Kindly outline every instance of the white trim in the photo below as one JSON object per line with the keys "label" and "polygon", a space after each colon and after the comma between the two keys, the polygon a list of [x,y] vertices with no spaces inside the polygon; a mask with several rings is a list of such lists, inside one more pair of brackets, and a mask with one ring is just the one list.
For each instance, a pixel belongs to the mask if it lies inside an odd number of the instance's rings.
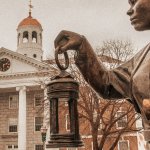
{"label": "white trim", "polygon": [[91,150],[93,150],[93,140],[91,143]]}
{"label": "white trim", "polygon": [[[91,143],[91,150],[93,150],[93,140]],[[103,148],[101,149],[103,150]]]}
{"label": "white trim", "polygon": [[[142,129],[143,128],[141,115],[137,114],[135,114],[135,120],[137,117],[138,119],[136,121],[136,128],[138,129]],[[140,118],[138,118],[138,117],[139,117]]]}
{"label": "white trim", "polygon": [[78,150],[78,148],[75,148],[71,147],[73,148],[69,147],[71,148],[67,148],[67,150]]}
{"label": "white trim", "polygon": [[[119,127],[118,125],[118,121],[125,120],[126,124],[127,122],[127,115],[125,115],[125,116],[119,119],[116,123],[116,127],[117,129],[121,129],[125,127]],[[116,116],[118,119],[118,117],[117,113],[121,113],[122,112],[126,113],[126,111],[120,110],[116,112]]]}
{"label": "white trim", "polygon": [[69,114],[67,114],[65,115],[66,121],[66,131],[70,131],[71,130],[67,128],[68,124]]}
{"label": "white trim", "polygon": [[26,119],[27,115],[26,113],[27,111],[27,104],[26,89],[27,91],[26,86],[18,86],[17,85],[16,90],[19,91],[19,103],[18,118],[18,148],[21,150],[26,150],[26,145],[27,139],[26,140],[27,123],[26,125],[27,121]]}
{"label": "white trim", "polygon": [[[125,137],[137,137],[137,132],[133,133],[126,133],[122,135]],[[81,135],[82,140],[83,139],[87,139],[92,138],[92,135]],[[101,138],[102,136],[103,135],[98,135],[98,138]],[[115,137],[113,135],[111,136],[107,136],[110,137]]]}
{"label": "white trim", "polygon": [[103,127],[102,120],[101,118],[100,120],[98,129],[99,131],[102,130]]}
{"label": "white trim", "polygon": [[65,101],[64,104],[67,108],[68,106],[68,101]]}

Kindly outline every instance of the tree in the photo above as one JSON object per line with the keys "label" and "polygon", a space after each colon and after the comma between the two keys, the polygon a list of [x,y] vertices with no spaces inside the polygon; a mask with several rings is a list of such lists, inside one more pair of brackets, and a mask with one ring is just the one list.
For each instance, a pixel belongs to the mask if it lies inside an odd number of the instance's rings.
{"label": "tree", "polygon": [[[108,139],[112,141],[112,144],[109,144],[108,150],[113,150],[116,146],[121,136],[125,133],[134,131],[138,130],[135,127],[135,122],[138,118],[137,116],[135,119],[136,113],[134,110],[134,107],[124,100],[115,100],[117,101],[109,100],[105,100],[98,96],[95,92],[86,82],[83,78],[81,74],[72,61],[74,59],[70,59],[71,64],[72,64],[69,68],[70,73],[73,74],[76,79],[80,84],[80,99],[78,103],[78,107],[80,120],[80,126],[82,127],[82,131],[80,132],[86,132],[87,135],[88,133],[92,135],[93,145],[93,150],[102,150],[106,145],[106,143]],[[112,68],[127,60],[132,54],[133,50],[132,45],[129,41],[127,42],[111,40],[109,41],[105,41],[102,47],[97,48],[96,50],[98,57],[100,57],[103,62],[107,62],[106,66]],[[54,60],[50,60],[49,63],[54,67],[55,73],[50,74],[50,76],[54,75],[58,71],[56,66]],[[64,115],[66,111],[65,106],[61,105],[62,111],[60,113]],[[120,124],[118,125],[123,127],[120,128],[116,128],[116,124]],[[44,81],[40,81],[39,79],[39,83],[42,84],[46,82]],[[87,130],[90,125],[91,129],[92,130]],[[43,101],[45,102],[48,100],[46,99]],[[63,58],[61,61],[63,62]],[[47,114],[49,114],[48,111]],[[49,107],[48,110],[49,112]]]}
{"label": "tree", "polygon": [[[112,142],[107,149],[112,150],[115,148],[120,138],[124,133],[137,131],[135,124],[136,120],[140,117],[134,117],[137,116],[133,106],[126,101],[124,100],[105,100],[99,97],[93,90],[84,80],[80,73],[75,67],[76,66],[72,65],[71,73],[74,74],[74,75],[80,84],[80,100],[78,104],[79,108],[79,115],[81,119],[88,121],[91,127],[91,131],[93,142],[93,150],[103,150],[101,149],[105,147],[106,141],[110,138],[111,138]],[[103,46],[99,48],[95,49],[98,55],[104,62],[108,62],[110,63],[105,66],[112,68],[117,66],[121,63],[126,61],[126,60],[132,56],[133,50],[131,42],[127,41],[123,41],[117,40],[118,41],[112,40],[108,41],[103,42]],[[116,128],[116,124],[118,124],[123,127],[117,128]],[[87,129],[87,127],[84,123],[85,129]],[[81,125],[79,126],[82,126],[82,121],[80,121]],[[101,137],[98,136],[101,135]]]}
{"label": "tree", "polygon": [[[103,43],[101,47],[97,47],[96,50],[97,55],[103,57],[104,55],[104,57],[108,56],[109,58],[109,60],[106,58],[107,59],[105,60],[110,62],[110,67],[113,68],[119,65],[121,64],[119,63],[126,62],[133,54],[133,50],[134,52],[133,46],[131,42],[132,41],[126,40],[128,41],[116,40],[106,40],[108,41],[103,41]],[[111,64],[111,62],[112,62],[114,63]]]}

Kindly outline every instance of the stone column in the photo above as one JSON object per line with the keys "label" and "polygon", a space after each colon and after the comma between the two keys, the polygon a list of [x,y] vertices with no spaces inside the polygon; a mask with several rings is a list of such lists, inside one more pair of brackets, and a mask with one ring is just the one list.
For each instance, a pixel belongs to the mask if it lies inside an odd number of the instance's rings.
{"label": "stone column", "polygon": [[44,115],[43,122],[43,126],[47,128],[49,127],[49,107],[50,109],[49,105],[49,101],[47,95],[47,90],[44,86],[44,88],[42,87],[40,88],[44,89]]}
{"label": "stone column", "polygon": [[18,149],[21,150],[26,150],[26,87],[24,86],[20,86],[22,87],[16,87],[16,90],[19,91],[19,105],[18,120]]}

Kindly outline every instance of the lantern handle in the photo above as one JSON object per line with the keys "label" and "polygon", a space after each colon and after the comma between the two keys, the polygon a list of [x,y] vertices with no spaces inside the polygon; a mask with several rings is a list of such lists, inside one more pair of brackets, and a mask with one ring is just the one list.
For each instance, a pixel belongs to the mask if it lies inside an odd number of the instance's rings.
{"label": "lantern handle", "polygon": [[69,60],[68,53],[66,52],[62,53],[64,54],[65,61],[65,65],[64,66],[60,64],[60,62],[58,58],[59,52],[59,47],[57,47],[55,51],[55,60],[57,65],[60,70],[66,70],[69,66]]}

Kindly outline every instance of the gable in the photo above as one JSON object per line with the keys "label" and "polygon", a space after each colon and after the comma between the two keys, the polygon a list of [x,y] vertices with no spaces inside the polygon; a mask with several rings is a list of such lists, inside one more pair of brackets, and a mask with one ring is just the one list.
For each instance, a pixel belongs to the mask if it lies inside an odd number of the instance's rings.
{"label": "gable", "polygon": [[[3,48],[1,48],[0,51],[0,75],[17,74],[24,73],[22,74],[30,73],[34,73],[41,71],[45,71],[43,72],[50,70],[51,70],[51,69],[50,65],[40,62],[31,58],[25,56],[16,52],[11,51]],[[6,60],[6,62],[3,61]],[[3,68],[5,69],[2,69]]]}
{"label": "gable", "polygon": [[[4,55],[0,57],[0,60],[7,58],[10,62],[10,68],[8,65],[9,69],[8,70],[4,68],[3,70],[7,70],[5,71],[0,71],[1,74],[9,74],[20,73],[33,72],[37,71],[37,68],[36,68],[29,64],[22,62],[21,61],[14,58],[9,57],[11,56]],[[3,65],[4,66],[0,66],[1,67],[5,66]]]}

